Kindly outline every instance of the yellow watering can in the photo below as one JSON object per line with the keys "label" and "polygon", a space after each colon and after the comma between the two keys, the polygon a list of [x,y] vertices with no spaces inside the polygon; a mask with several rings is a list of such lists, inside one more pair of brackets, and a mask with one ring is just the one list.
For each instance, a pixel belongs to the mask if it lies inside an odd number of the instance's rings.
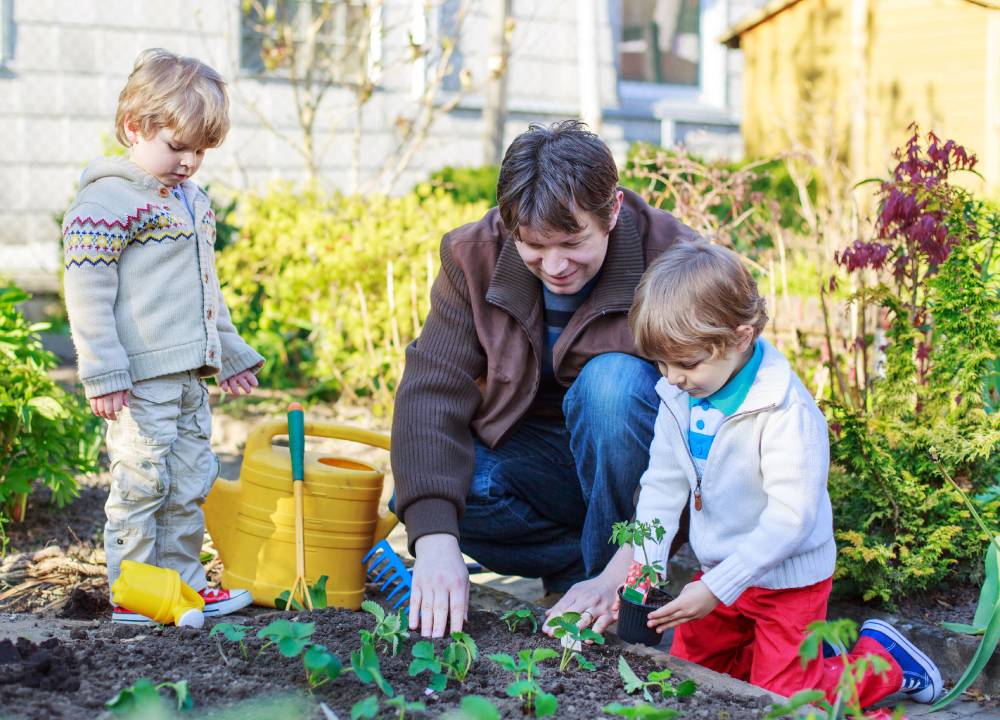
{"label": "yellow watering can", "polygon": [[122,560],[121,573],[112,586],[112,596],[114,604],[126,607],[162,624],[172,623],[181,626],[200,628],[204,625],[204,599],[182,580],[177,571],[128,560]]}
{"label": "yellow watering can", "polygon": [[[286,420],[273,420],[257,426],[247,438],[239,482],[217,480],[203,507],[207,527],[224,565],[222,586],[249,589],[256,605],[274,607],[274,600],[295,581],[295,516],[289,448],[272,446],[273,437],[289,432]],[[328,576],[327,603],[332,607],[359,609],[364,596],[365,572],[361,557],[376,543],[385,538],[399,520],[389,510],[380,515],[378,510],[383,484],[383,473],[365,462],[309,451],[304,456],[304,520],[305,566],[310,584],[323,575]],[[390,438],[381,433],[327,423],[305,422],[305,436],[347,440],[389,450]]]}

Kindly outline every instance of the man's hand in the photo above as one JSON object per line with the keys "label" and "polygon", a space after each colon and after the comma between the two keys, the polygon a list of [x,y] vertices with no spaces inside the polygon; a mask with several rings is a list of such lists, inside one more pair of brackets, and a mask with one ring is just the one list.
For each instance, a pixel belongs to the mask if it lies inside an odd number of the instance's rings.
{"label": "man's hand", "polygon": [[126,390],[121,390],[92,398],[88,401],[94,415],[113,421],[117,419],[117,413],[121,411],[123,407],[129,407],[129,397],[130,391]]}
{"label": "man's hand", "polygon": [[685,585],[680,594],[676,599],[653,611],[649,615],[648,626],[661,633],[668,629],[689,621],[703,618],[716,608],[720,601],[702,581],[698,580]]}
{"label": "man's hand", "polygon": [[252,370],[248,369],[229,377],[219,383],[220,387],[227,393],[233,396],[239,396],[241,390],[247,395],[251,394],[253,388],[258,386],[258,381]]}
{"label": "man's hand", "polygon": [[409,608],[409,630],[419,630],[422,637],[443,637],[450,622],[450,632],[460,632],[467,617],[469,590],[469,575],[456,537],[450,534],[439,533],[421,536],[415,543],[416,558],[413,569],[413,580]]}

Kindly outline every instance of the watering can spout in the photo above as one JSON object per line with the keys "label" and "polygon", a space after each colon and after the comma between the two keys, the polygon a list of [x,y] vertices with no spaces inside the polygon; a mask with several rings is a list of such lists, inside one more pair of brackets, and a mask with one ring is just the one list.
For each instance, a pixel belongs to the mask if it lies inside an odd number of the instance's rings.
{"label": "watering can spout", "polygon": [[373,545],[386,538],[393,528],[397,525],[399,521],[396,515],[390,511],[386,511],[384,514],[380,514],[377,518],[372,540]]}

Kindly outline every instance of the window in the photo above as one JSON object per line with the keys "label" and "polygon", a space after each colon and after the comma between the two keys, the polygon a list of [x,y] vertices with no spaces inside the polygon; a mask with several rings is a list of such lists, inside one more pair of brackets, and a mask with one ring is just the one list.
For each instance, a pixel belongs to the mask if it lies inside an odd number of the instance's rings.
{"label": "window", "polygon": [[620,76],[622,80],[696,87],[699,83],[700,41],[700,9],[698,0],[622,0],[622,37],[620,45]]}
{"label": "window", "polygon": [[13,11],[13,0],[0,0],[0,68],[14,58],[14,34]]}
{"label": "window", "polygon": [[[257,74],[273,73],[279,75],[287,73],[293,58],[298,65],[296,72],[301,77],[310,66],[332,73],[336,82],[355,83],[371,70],[372,55],[380,50],[380,30],[370,16],[370,9],[364,0],[245,0],[241,5],[240,69],[244,71]],[[311,52],[315,53],[311,63],[307,60]]]}

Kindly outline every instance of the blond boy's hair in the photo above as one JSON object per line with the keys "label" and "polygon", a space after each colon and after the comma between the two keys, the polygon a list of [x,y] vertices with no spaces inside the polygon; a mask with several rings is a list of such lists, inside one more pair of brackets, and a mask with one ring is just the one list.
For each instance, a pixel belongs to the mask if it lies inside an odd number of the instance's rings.
{"label": "blond boy's hair", "polygon": [[650,359],[683,362],[700,359],[707,350],[712,358],[719,357],[738,343],[737,328],[742,325],[752,326],[755,340],[765,327],[768,318],[764,299],[759,295],[756,282],[735,253],[720,246],[699,240],[679,243],[652,262],[640,281],[629,315],[629,320],[639,354]]}
{"label": "blond boy's hair", "polygon": [[177,141],[198,148],[212,148],[221,144],[229,129],[229,103],[225,82],[221,75],[209,66],[193,58],[178,56],[161,48],[152,48],[140,53],[124,88],[120,93],[116,114],[116,137],[123,146],[129,146],[124,125],[127,116],[136,123],[143,137],[150,137],[164,127],[174,131]]}

